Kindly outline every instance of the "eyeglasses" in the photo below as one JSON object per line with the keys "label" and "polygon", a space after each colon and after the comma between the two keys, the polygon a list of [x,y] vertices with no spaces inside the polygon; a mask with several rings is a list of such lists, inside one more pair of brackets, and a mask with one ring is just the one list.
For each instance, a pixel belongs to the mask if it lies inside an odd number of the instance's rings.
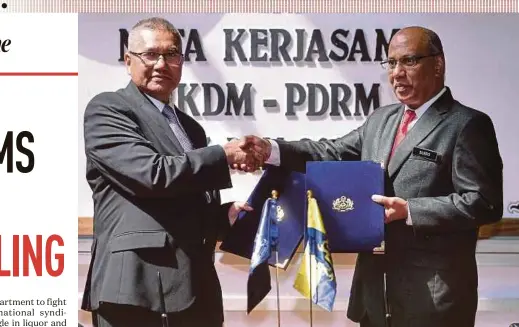
{"label": "eyeglasses", "polygon": [[157,52],[142,52],[138,53],[129,51],[129,53],[136,56],[147,66],[152,66],[157,64],[158,60],[162,57],[167,65],[172,65],[177,66],[182,64],[184,58],[183,54],[176,52],[159,53]]}
{"label": "eyeglasses", "polygon": [[436,53],[434,54],[422,56],[406,56],[399,59],[390,59],[383,61],[380,63],[383,68],[389,70],[395,69],[398,63],[405,67],[414,67],[419,61],[420,60],[424,58],[432,57],[442,54],[440,53]]}

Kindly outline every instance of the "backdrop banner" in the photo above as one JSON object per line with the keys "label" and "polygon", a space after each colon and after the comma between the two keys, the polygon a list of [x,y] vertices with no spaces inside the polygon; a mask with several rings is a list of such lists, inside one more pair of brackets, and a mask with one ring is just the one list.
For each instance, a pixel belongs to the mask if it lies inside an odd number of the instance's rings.
{"label": "backdrop banner", "polygon": [[[402,27],[416,25],[427,27],[437,32],[443,43],[446,60],[446,82],[459,102],[489,114],[495,125],[504,165],[504,217],[519,218],[519,114],[517,96],[519,81],[519,65],[515,59],[519,49],[516,33],[519,28],[519,21],[515,15],[499,14],[222,14],[164,14],[181,32],[186,60],[181,83],[172,97],[177,106],[200,122],[205,129],[211,144],[224,144],[228,139],[249,134],[292,140],[304,138],[314,139],[339,137],[360,126],[377,107],[397,102],[388,83],[387,72],[379,65],[386,57],[390,37]],[[137,21],[152,14],[79,14],[79,216],[93,216],[91,193],[85,179],[85,160],[83,138],[83,112],[89,100],[99,92],[114,91],[127,85],[129,76],[122,60],[127,46],[128,32]],[[223,201],[246,200],[260,175],[235,172],[233,176],[233,188],[222,192]]]}

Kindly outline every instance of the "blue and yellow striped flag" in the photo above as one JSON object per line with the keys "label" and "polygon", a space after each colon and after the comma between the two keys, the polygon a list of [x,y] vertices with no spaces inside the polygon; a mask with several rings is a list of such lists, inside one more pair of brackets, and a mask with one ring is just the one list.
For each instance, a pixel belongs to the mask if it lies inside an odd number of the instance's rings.
{"label": "blue and yellow striped flag", "polygon": [[311,191],[308,191],[308,206],[306,236],[306,243],[302,262],[294,283],[294,288],[304,296],[323,308],[328,311],[332,311],[336,293],[336,281],[331,254],[329,249],[326,231],[323,222],[321,213],[316,200],[312,196]]}

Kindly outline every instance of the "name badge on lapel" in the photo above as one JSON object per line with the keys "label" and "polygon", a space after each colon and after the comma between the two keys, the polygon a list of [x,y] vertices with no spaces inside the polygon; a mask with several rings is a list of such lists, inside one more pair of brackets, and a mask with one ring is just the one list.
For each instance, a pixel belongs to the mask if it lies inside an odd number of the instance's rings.
{"label": "name badge on lapel", "polygon": [[434,162],[439,162],[441,156],[437,152],[423,148],[415,147],[413,149],[413,155],[422,159],[423,159]]}

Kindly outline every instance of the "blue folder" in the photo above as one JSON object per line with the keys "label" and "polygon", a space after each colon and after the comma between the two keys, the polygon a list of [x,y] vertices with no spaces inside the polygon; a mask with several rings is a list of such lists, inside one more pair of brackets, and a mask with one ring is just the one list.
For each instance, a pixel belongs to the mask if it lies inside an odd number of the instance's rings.
{"label": "blue folder", "polygon": [[[278,205],[283,217],[277,222],[279,232],[278,251],[278,267],[286,269],[303,237],[306,215],[305,174],[289,171],[279,167],[268,166],[259,180],[249,197],[247,202],[255,209],[250,212],[241,212],[236,221],[221,244],[219,249],[245,258],[250,259],[253,251],[254,241],[260,220],[262,207],[266,199],[270,197],[273,190],[278,191]],[[276,258],[273,252],[268,261],[271,266],[276,266]]]}
{"label": "blue folder", "polygon": [[306,190],[311,190],[318,204],[327,234],[331,252],[338,253],[384,252],[384,207],[372,201],[371,196],[375,194],[384,195],[384,183],[385,175],[384,170],[380,163],[369,161],[329,161],[327,162],[307,162],[306,169]]}

